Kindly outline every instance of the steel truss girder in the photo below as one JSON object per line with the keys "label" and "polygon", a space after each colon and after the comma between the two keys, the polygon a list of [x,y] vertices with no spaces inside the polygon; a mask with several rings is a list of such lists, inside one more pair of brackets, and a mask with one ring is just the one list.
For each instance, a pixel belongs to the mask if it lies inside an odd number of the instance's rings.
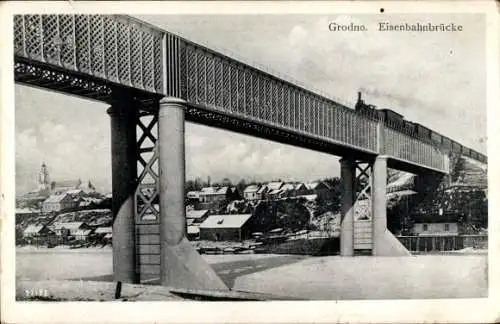
{"label": "steel truss girder", "polygon": [[157,140],[158,136],[158,116],[156,111],[144,111],[138,114],[136,129],[137,131],[137,163],[138,169],[137,188],[135,194],[134,205],[135,203],[136,224],[159,224],[160,216],[159,199],[159,173],[158,150]]}
{"label": "steel truss girder", "polygon": [[373,162],[358,161],[355,163],[356,167],[355,190],[355,202],[354,206],[355,212],[354,217],[355,221],[358,220],[372,220],[372,197],[373,175]]}
{"label": "steel truss girder", "polygon": [[[347,149],[387,155],[392,159],[424,169],[448,172],[447,157],[440,144],[410,135],[405,129],[400,129],[391,123],[365,116],[335,101],[260,69],[251,66],[130,17],[115,15],[15,15],[14,20],[14,50],[16,66],[16,81],[103,101],[110,102],[116,91],[132,92],[137,99],[159,98],[166,95],[183,99],[189,104],[218,113],[239,115],[253,123],[279,128],[300,137],[313,138],[318,142]],[[36,69],[26,68],[26,62]]]}
{"label": "steel truss girder", "polygon": [[151,109],[147,108],[159,100],[159,96],[132,88],[123,87],[100,78],[83,74],[72,72],[68,70],[55,67],[51,65],[41,63],[16,56],[14,66],[14,81],[31,86],[44,88],[58,92],[69,94],[88,99],[104,102],[111,104],[124,93],[129,97],[133,99],[144,103],[144,109]]}
{"label": "steel truss girder", "polygon": [[121,85],[152,93],[163,93],[163,32],[140,21],[123,16],[113,15],[32,14],[14,16],[14,52],[16,56],[40,63],[45,63],[70,71],[100,78]]}

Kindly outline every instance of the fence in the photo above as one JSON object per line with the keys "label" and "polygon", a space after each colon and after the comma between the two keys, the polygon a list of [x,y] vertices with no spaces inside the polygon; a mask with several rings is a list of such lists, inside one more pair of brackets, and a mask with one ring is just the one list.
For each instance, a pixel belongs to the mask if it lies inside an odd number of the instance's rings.
{"label": "fence", "polygon": [[399,240],[410,252],[417,253],[422,253],[444,251],[454,251],[466,248],[474,248],[487,249],[488,235],[441,235],[421,235],[419,236],[396,236]]}
{"label": "fence", "polygon": [[111,243],[111,239],[108,239],[101,235],[100,236],[94,235],[86,237],[78,236],[71,236],[43,235],[33,235],[35,236],[20,237],[16,237],[16,245],[22,246],[25,245],[29,245],[37,247],[48,247],[84,244],[96,245],[101,244]]}

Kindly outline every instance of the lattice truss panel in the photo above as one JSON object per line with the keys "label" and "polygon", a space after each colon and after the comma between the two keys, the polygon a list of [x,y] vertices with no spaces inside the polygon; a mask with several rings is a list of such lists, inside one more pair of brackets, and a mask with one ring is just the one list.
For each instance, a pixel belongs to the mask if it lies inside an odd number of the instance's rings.
{"label": "lattice truss panel", "polygon": [[[15,15],[14,21],[15,80],[68,92],[80,94],[100,100],[110,96],[111,86],[131,87],[149,94],[169,95],[186,99],[190,105],[207,109],[312,139],[359,150],[369,154],[380,153],[377,147],[378,137],[377,126],[380,121],[358,114],[353,110],[324,97],[218,53],[128,17],[112,15]],[[446,172],[446,154],[435,148],[438,144],[427,143],[400,131],[385,127],[383,153],[395,158]],[[166,82],[165,90],[163,84],[164,74]]]}
{"label": "lattice truss panel", "polygon": [[355,212],[354,219],[357,220],[372,220],[372,171],[373,163],[356,162],[356,170],[357,172],[355,184],[356,190],[356,196],[354,208]]}
{"label": "lattice truss panel", "polygon": [[51,14],[47,15],[14,15],[14,52],[17,57],[48,65],[56,69],[62,69],[80,73],[82,79],[87,79],[92,77],[154,93],[163,93],[163,78],[162,41],[163,33],[144,24],[123,16],[95,15],[62,15]]}
{"label": "lattice truss panel", "polygon": [[384,137],[385,141],[383,153],[394,158],[411,162],[438,170],[446,170],[447,167],[446,156],[441,149],[414,136],[407,135],[397,131],[388,127],[384,127]]}
{"label": "lattice truss panel", "polygon": [[296,132],[300,134],[338,144],[350,145],[368,152],[376,152],[377,121],[357,114],[352,110],[326,98],[277,78],[267,73],[231,59],[194,44],[186,42],[178,48],[185,48],[185,58],[178,64],[185,66],[186,84],[186,98],[189,103],[205,107],[231,115],[236,116],[267,125]]}
{"label": "lattice truss panel", "polygon": [[[185,53],[179,53],[178,69],[185,75],[185,98],[189,103],[255,122],[336,144],[348,146],[371,153],[378,153],[377,142],[378,135],[377,126],[381,121],[371,117],[358,114],[352,109],[343,106],[331,100],[264,72],[195,44],[182,40],[173,47]],[[400,131],[384,127],[386,143],[382,146],[381,151],[394,152],[396,158],[440,170],[446,171],[445,155],[431,143],[427,143]]]}
{"label": "lattice truss panel", "polygon": [[141,224],[154,224],[159,223],[159,213],[160,211],[158,197],[159,199],[159,174],[158,147],[157,143],[158,133],[157,124],[158,120],[157,113],[149,112],[141,112],[137,121],[137,142],[138,152],[137,159],[138,183],[135,195],[136,223]]}

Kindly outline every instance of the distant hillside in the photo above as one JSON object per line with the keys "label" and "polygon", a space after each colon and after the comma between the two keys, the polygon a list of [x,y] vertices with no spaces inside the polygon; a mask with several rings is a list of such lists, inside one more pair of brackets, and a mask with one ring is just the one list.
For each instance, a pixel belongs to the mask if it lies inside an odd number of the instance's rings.
{"label": "distant hillside", "polygon": [[[465,227],[478,229],[487,227],[488,210],[487,191],[487,166],[481,164],[474,160],[464,157],[452,157],[451,162],[452,168],[450,174],[443,176],[438,183],[433,183],[431,178],[418,178],[411,174],[400,172],[394,172],[388,187],[388,227],[392,232],[408,231],[414,222],[437,221],[440,214],[443,219],[459,221],[459,223],[470,225]],[[416,193],[408,195],[410,189]]]}
{"label": "distant hillside", "polygon": [[84,222],[91,226],[112,226],[112,221],[111,210],[107,209],[93,209],[89,210],[85,210],[63,213],[55,215],[54,214],[44,215],[40,215],[36,214],[32,215],[20,215],[16,217],[16,227],[20,230],[24,230],[30,225],[45,225],[49,226],[58,222]]}

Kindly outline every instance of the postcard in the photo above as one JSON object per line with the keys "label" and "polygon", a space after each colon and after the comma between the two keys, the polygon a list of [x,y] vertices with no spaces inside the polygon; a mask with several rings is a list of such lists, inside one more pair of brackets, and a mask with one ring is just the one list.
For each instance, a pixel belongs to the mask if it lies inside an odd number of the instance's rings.
{"label": "postcard", "polygon": [[407,2],[103,2],[19,2],[6,2],[0,7],[5,38],[2,42],[2,320],[10,323],[179,322],[490,322],[498,320],[498,221],[494,216],[498,200],[498,108],[498,16],[493,3]]}

